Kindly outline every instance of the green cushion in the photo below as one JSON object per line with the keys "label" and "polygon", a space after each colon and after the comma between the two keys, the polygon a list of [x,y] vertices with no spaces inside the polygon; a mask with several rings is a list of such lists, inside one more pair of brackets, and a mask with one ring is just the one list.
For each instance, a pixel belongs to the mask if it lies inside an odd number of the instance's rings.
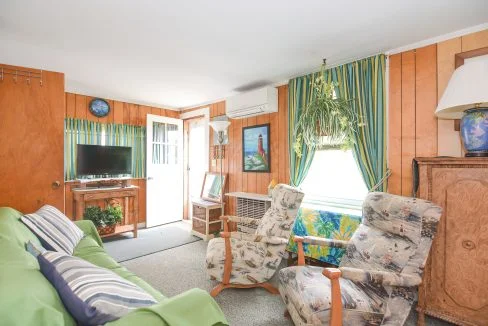
{"label": "green cushion", "polygon": [[75,321],[66,310],[55,289],[45,277],[40,273],[37,259],[26,251],[24,245],[29,240],[36,244],[40,245],[39,239],[18,219],[23,215],[19,212],[10,208],[0,208],[0,309],[1,323],[7,325],[76,325]]}

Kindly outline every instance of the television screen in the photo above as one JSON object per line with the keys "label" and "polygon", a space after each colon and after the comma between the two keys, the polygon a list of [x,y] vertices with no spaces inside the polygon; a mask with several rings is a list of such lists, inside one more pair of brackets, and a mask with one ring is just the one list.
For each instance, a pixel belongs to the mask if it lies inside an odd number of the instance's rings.
{"label": "television screen", "polygon": [[132,154],[132,147],[112,146],[90,145],[77,144],[77,175],[79,176],[104,175],[124,175],[131,174],[132,166],[132,162],[131,158]]}

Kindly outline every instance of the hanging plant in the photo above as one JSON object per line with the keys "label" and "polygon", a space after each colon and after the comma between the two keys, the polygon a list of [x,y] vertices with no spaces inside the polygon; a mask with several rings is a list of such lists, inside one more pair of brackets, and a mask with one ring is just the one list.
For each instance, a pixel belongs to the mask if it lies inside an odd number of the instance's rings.
{"label": "hanging plant", "polygon": [[313,94],[310,102],[302,110],[295,129],[295,139],[294,150],[298,156],[302,156],[302,140],[307,146],[312,148],[323,147],[333,147],[350,148],[354,143],[354,135],[358,132],[359,126],[359,119],[357,113],[351,105],[352,100],[336,97],[334,91],[338,83],[328,82],[324,78],[325,59],[319,76],[311,81]]}

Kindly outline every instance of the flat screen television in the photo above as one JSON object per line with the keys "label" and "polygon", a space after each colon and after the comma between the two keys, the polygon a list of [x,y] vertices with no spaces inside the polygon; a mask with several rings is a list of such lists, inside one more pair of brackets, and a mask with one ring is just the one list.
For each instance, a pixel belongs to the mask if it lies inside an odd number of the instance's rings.
{"label": "flat screen television", "polygon": [[112,146],[91,145],[77,144],[77,173],[78,177],[97,176],[126,176],[131,174],[132,170],[132,147]]}

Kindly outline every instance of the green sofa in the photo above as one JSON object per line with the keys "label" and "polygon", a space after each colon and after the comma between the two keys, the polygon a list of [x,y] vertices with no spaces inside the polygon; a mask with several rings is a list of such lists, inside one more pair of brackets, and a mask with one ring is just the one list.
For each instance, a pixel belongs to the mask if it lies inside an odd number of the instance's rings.
{"label": "green sofa", "polygon": [[[76,322],[65,308],[55,289],[40,271],[37,259],[25,251],[25,243],[29,241],[40,245],[38,238],[20,221],[21,213],[11,208],[1,207],[0,212],[0,322],[5,325],[48,325],[52,326],[65,325],[76,325]],[[228,324],[220,308],[210,295],[201,289],[193,289],[172,298],[167,298],[144,281],[120,265],[107,254],[103,248],[101,240],[92,222],[83,220],[74,223],[86,234],[75,249],[74,255],[94,264],[111,270],[126,279],[136,284],[152,295],[159,302],[151,307],[137,309],[122,318],[107,324],[113,326],[138,325],[166,325],[170,326],[197,325],[224,325]]]}

